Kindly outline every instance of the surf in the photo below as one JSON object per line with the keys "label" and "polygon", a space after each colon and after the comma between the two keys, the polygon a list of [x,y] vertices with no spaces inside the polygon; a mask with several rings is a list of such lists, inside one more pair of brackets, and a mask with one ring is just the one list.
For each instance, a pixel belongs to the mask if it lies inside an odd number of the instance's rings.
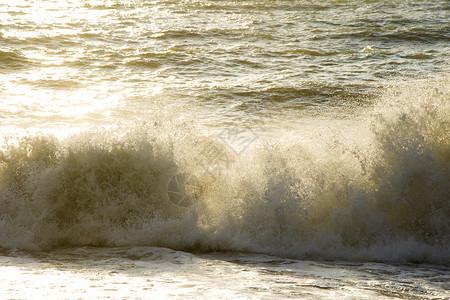
{"label": "surf", "polygon": [[[165,121],[140,123],[133,126],[84,132],[60,139],[47,135],[37,135],[4,141],[0,154],[0,247],[39,250],[67,246],[155,246],[195,252],[222,251],[246,251],[303,259],[411,262],[450,264],[450,205],[449,201],[450,155],[448,114],[450,107],[447,78],[417,81],[388,88],[374,106],[361,115],[357,131],[368,133],[357,137],[346,130],[323,130],[319,135],[308,138],[288,133],[275,139],[260,139],[239,154],[215,136],[205,134],[193,126]],[[188,205],[180,205],[171,195],[175,189],[182,199],[191,197]],[[213,159],[219,154],[230,158],[227,164]],[[186,175],[194,181],[183,187]],[[178,185],[174,188],[174,177]]]}

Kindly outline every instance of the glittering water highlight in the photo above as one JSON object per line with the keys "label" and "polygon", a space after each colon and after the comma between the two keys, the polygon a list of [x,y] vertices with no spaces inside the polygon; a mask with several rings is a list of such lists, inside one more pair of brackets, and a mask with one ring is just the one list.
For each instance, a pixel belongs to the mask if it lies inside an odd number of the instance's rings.
{"label": "glittering water highlight", "polygon": [[[445,298],[449,291],[450,239],[450,148],[448,55],[449,51],[449,7],[447,1],[117,1],[43,1],[37,2],[0,3],[0,188],[0,266],[4,284],[0,288],[6,298],[53,297],[98,297],[131,298],[165,297],[284,298],[394,297]],[[48,289],[35,291],[44,281]]]}

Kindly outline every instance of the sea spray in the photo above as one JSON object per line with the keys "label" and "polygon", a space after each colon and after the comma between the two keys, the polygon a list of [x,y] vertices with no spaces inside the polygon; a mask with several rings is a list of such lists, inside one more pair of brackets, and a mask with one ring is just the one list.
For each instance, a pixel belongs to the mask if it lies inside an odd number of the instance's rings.
{"label": "sea spray", "polygon": [[[227,147],[219,139],[202,135],[191,127],[152,123],[132,129],[118,129],[114,132],[87,132],[61,140],[46,136],[27,137],[6,147],[0,154],[0,246],[7,248],[41,249],[69,245],[113,246],[136,245],[160,246],[189,251],[251,251],[298,258],[389,261],[398,262],[406,261],[450,264],[450,217],[449,188],[450,170],[448,78],[440,80],[416,82],[389,89],[365,120],[358,123],[363,136],[353,136],[345,131],[324,132],[312,140],[292,139],[262,140],[239,155],[217,176],[212,176],[197,161],[202,149],[211,143],[227,152]],[[181,173],[196,176],[198,187],[195,202],[192,206],[182,207],[171,202],[167,190],[171,179]]]}

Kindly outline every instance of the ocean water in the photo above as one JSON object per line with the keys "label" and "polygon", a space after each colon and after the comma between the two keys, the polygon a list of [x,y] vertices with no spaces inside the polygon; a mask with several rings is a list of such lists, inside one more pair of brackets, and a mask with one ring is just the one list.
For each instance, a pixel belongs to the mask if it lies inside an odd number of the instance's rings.
{"label": "ocean water", "polygon": [[448,299],[450,295],[450,24],[450,4],[447,0],[253,1],[0,1],[0,299],[29,298],[255,298]]}

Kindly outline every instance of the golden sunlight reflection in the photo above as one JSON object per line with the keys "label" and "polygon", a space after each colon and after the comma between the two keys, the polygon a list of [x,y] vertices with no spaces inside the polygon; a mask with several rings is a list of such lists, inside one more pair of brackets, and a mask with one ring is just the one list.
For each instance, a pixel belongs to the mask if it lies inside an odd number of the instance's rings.
{"label": "golden sunlight reflection", "polygon": [[[61,138],[66,136],[71,133],[85,129],[99,122],[107,122],[109,120],[121,101],[122,95],[117,93],[109,94],[107,91],[109,85],[99,85],[85,89],[66,90],[50,89],[36,89],[32,87],[22,85],[20,89],[10,90],[9,98],[14,101],[0,102],[0,119],[4,118],[8,118],[10,122],[0,122],[0,131],[4,135],[8,135],[21,136],[36,133],[51,134]],[[14,118],[15,126],[11,126],[11,123]]]}

